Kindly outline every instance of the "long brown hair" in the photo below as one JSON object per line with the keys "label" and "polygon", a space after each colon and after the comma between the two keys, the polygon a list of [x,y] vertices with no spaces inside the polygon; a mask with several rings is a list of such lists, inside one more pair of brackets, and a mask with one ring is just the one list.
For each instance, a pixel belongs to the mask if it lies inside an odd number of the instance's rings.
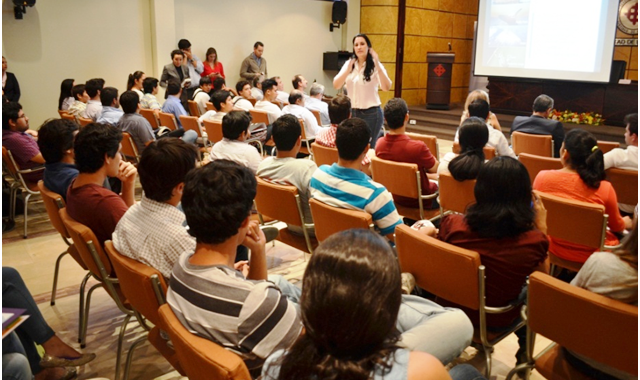
{"label": "long brown hair", "polygon": [[213,63],[214,65],[215,66],[218,62],[218,55],[216,49],[212,47],[211,47],[207,49],[205,57],[205,61],[209,62],[208,61],[208,56],[212,54],[215,54],[215,58]]}
{"label": "long brown hair", "polygon": [[395,327],[401,300],[401,283],[398,263],[389,245],[379,234],[363,229],[352,229],[332,235],[319,246],[310,260],[304,275],[301,300],[301,313],[305,331],[279,361],[281,365],[278,379],[369,379],[373,371],[381,368],[385,371],[390,370],[389,358],[398,348],[399,331]]}

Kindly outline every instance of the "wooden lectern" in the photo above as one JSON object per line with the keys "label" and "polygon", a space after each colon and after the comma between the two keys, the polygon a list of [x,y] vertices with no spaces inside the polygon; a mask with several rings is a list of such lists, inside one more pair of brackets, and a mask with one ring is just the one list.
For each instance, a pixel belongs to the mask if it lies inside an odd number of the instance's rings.
{"label": "wooden lectern", "polygon": [[427,53],[428,70],[427,89],[427,103],[426,108],[431,109],[450,110],[450,105],[451,84],[452,76],[452,69],[455,56],[455,53],[442,53],[434,52],[432,53]]}

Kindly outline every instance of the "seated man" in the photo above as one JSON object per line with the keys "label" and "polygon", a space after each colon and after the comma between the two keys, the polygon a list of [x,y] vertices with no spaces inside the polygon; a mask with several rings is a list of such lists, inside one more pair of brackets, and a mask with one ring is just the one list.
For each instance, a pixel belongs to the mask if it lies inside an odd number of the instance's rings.
{"label": "seated man", "polygon": [[145,94],[140,101],[140,105],[142,109],[151,109],[158,119],[161,111],[161,107],[155,95],[158,93],[158,89],[159,79],[151,77],[148,77],[143,80],[143,89]]}
{"label": "seated man", "polygon": [[227,113],[232,111],[234,107],[232,99],[230,92],[223,90],[219,90],[212,93],[210,99],[213,105],[214,109],[213,111],[208,111],[199,118],[200,122],[204,120],[209,120],[221,122],[223,118]]}
{"label": "seated man", "polygon": [[232,99],[234,107],[248,112],[254,108],[252,103],[248,99],[252,98],[251,93],[251,86],[249,82],[245,80],[240,80],[236,85],[236,90],[238,95]]}
{"label": "seated man", "polygon": [[272,103],[277,97],[277,86],[276,82],[270,79],[268,79],[262,82],[262,87],[264,95],[263,99],[256,102],[254,109],[267,112],[269,120],[269,124],[273,124],[282,114],[282,110],[276,105]]}
{"label": "seated man", "polygon": [[305,107],[312,111],[318,111],[320,114],[321,126],[327,126],[331,124],[331,123],[328,111],[328,104],[322,100],[324,93],[325,87],[321,84],[317,83],[313,83],[310,89],[310,96],[305,99]]}
{"label": "seated man", "polygon": [[305,128],[305,136],[307,140],[313,140],[317,134],[323,128],[318,125],[317,119],[305,106],[305,101],[304,94],[299,90],[294,90],[290,93],[289,100],[290,104],[284,107],[282,111],[285,114],[290,114],[303,120]]}
{"label": "seated man", "polygon": [[312,197],[331,206],[367,212],[371,215],[379,233],[393,242],[395,227],[403,223],[393,202],[393,198],[383,185],[377,183],[361,171],[363,158],[369,150],[370,132],[365,121],[356,117],[344,121],[337,127],[336,142],[339,157],[338,163],[331,166],[323,165],[314,173],[310,183]]}
{"label": "seated man", "polygon": [[[375,149],[376,154],[379,158],[398,162],[415,163],[420,171],[422,194],[427,195],[435,193],[438,189],[437,183],[429,181],[428,174],[434,174],[433,178],[436,179],[435,173],[437,172],[438,164],[438,159],[434,156],[424,142],[411,139],[406,133],[406,126],[409,120],[409,114],[406,102],[400,98],[393,98],[387,102],[384,108],[384,117],[390,130],[388,134],[378,140]],[[393,195],[395,203],[410,207],[418,207],[418,200]],[[424,202],[424,208],[439,208],[438,203],[430,200]]]}
{"label": "seated man", "polygon": [[[626,127],[624,136],[627,147],[626,149],[616,148],[604,154],[604,169],[615,168],[638,171],[638,114],[636,113],[625,115],[624,122]],[[621,211],[627,214],[633,214],[636,205],[619,204],[618,205]]]}
{"label": "seated man", "polygon": [[280,76],[276,76],[270,79],[276,81],[277,87],[277,94],[276,101],[277,101],[282,104],[288,103],[288,100],[289,94],[284,91],[284,85],[282,80]]}
{"label": "seated man", "polygon": [[101,114],[102,113],[101,92],[104,86],[105,81],[100,78],[95,78],[87,81],[85,85],[85,89],[90,99],[88,100],[86,108],[84,117],[96,121]]}
{"label": "seated man", "polygon": [[[196,102],[200,115],[203,115],[207,110],[206,102],[209,102],[210,98],[209,92],[211,91],[212,85],[210,77],[201,77],[199,83],[199,88],[196,89],[193,94],[192,100]],[[195,114],[191,116],[196,116]]]}
{"label": "seated man", "polygon": [[223,139],[214,145],[210,153],[211,160],[227,159],[249,168],[255,174],[261,161],[261,157],[256,148],[245,142],[250,135],[249,128],[251,120],[249,115],[243,111],[232,111],[225,115],[222,120],[222,125]]}
{"label": "seated man", "polygon": [[113,246],[122,254],[157,269],[167,280],[170,276],[172,268],[184,251],[193,251],[196,245],[195,240],[188,232],[184,225],[185,215],[178,207],[182,197],[185,175],[196,166],[197,153],[194,146],[173,138],[166,138],[150,144],[143,152],[138,167],[138,171],[143,190],[142,200],[129,208],[119,221],[113,234]]}
{"label": "seated man", "polygon": [[75,116],[85,117],[85,112],[87,105],[88,100],[89,102],[89,97],[85,89],[85,84],[79,84],[72,87],[72,95],[75,99],[74,101],[67,110],[68,114]]}
{"label": "seated man", "polygon": [[[135,181],[137,174],[136,168],[132,164],[121,160],[121,148],[122,132],[117,128],[108,125],[97,123],[92,123],[82,128],[75,138],[74,149],[76,164],[79,174],[69,187],[67,194],[67,212],[74,219],[90,228],[95,234],[99,244],[103,245],[105,240],[111,239],[111,235],[120,219],[131,205],[135,204]],[[102,186],[107,177],[117,177],[122,183],[122,194],[118,195]]]}
{"label": "seated man", "polygon": [[[250,370],[259,369],[270,354],[280,349],[285,349],[292,345],[302,331],[302,324],[295,303],[299,298],[300,290],[279,276],[267,276],[265,238],[256,221],[251,221],[251,211],[256,193],[256,181],[254,175],[247,168],[226,160],[220,160],[190,171],[185,180],[182,203],[190,229],[189,233],[197,239],[195,249],[183,252],[173,269],[169,288],[167,292],[167,302],[183,325],[192,333],[215,342],[241,356]],[[236,249],[241,243],[251,250],[251,256],[247,272],[246,262],[235,264]]]}
{"label": "seated man", "polygon": [[304,90],[305,91],[308,85],[308,81],[300,74],[297,74],[293,77],[292,81],[292,85],[294,90],[298,90],[303,93],[304,98],[309,97],[305,94]]}
{"label": "seated man", "polygon": [[[273,126],[272,134],[277,150],[276,157],[270,156],[263,160],[259,165],[256,174],[260,177],[268,181],[280,184],[293,185],[298,189],[302,206],[304,219],[305,223],[313,223],[309,206],[310,190],[309,185],[311,178],[317,167],[314,161],[306,159],[296,158],[301,146],[301,128],[297,118],[291,115],[284,115],[277,119]],[[301,229],[294,226],[289,226],[289,229],[298,233],[302,233]]]}
{"label": "seated man", "polygon": [[61,119],[51,119],[41,126],[39,130],[38,145],[43,156],[46,161],[43,177],[44,185],[50,190],[60,195],[65,199],[71,182],[77,177],[78,171],[75,165],[74,152],[73,148],[74,138],[78,130],[78,124],[72,121]]}
{"label": "seated man", "polygon": [[552,120],[548,119],[550,112],[554,107],[554,100],[549,96],[542,94],[535,99],[533,105],[533,113],[530,117],[522,116],[516,116],[511,126],[511,133],[515,132],[519,132],[542,135],[552,135],[554,144],[554,157],[559,158],[559,154],[565,135],[562,123],[556,120]]}
{"label": "seated man", "polygon": [[252,97],[258,101],[263,99],[262,83],[265,79],[260,76],[257,76],[252,79],[252,84],[251,93]]}
{"label": "seated man", "polygon": [[119,109],[120,106],[118,98],[118,89],[111,87],[104,87],[100,94],[100,97],[102,105],[102,110],[100,115],[96,121],[100,123],[105,123],[113,126],[117,125],[118,122],[124,113],[123,111]]}
{"label": "seated man", "polygon": [[[42,166],[45,162],[37,143],[33,136],[38,133],[29,130],[29,119],[22,110],[22,106],[17,102],[9,102],[3,104],[2,113],[2,144],[6,149],[10,151],[14,159],[21,170],[31,169]],[[35,183],[44,177],[41,170],[36,172],[23,174],[23,178],[27,181]]]}
{"label": "seated man", "polygon": [[186,111],[181,102],[181,98],[183,90],[178,81],[172,79],[168,81],[166,92],[168,97],[162,107],[162,112],[166,113],[170,113],[174,115],[176,120],[177,128],[183,129],[180,120],[181,115],[188,116]]}
{"label": "seated man", "polygon": [[226,79],[222,77],[218,77],[213,80],[211,93],[222,90],[230,92],[233,96],[237,96],[235,89],[226,86]]}
{"label": "seated man", "polygon": [[[489,131],[489,138],[486,146],[493,147],[495,150],[497,156],[508,156],[517,159],[517,158],[513,151],[509,146],[508,142],[502,131],[493,128],[489,122],[490,116],[490,110],[489,103],[483,99],[476,99],[468,105],[468,117],[478,117],[483,120],[485,120],[485,122]],[[456,135],[454,141],[458,142],[458,131],[456,131]]]}

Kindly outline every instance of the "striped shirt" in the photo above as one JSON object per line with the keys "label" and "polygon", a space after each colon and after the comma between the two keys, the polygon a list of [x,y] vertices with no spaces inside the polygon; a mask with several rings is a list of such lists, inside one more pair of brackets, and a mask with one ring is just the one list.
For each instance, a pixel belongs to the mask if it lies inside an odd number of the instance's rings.
{"label": "striped shirt", "polygon": [[332,166],[322,165],[314,174],[310,183],[312,197],[324,203],[341,208],[364,211],[370,214],[381,235],[393,234],[395,226],[402,223],[393,201],[392,195],[388,192],[384,186],[373,181],[365,174],[356,170],[339,166],[335,162]]}
{"label": "striped shirt", "polygon": [[278,350],[290,347],[300,334],[302,329],[300,317],[294,303],[288,300],[273,282],[246,280],[240,272],[223,265],[203,266],[190,264],[189,260],[194,251],[188,251],[182,254],[173,270],[167,295],[167,302],[183,325],[192,333],[215,342],[242,357],[249,369],[259,368],[270,354]]}

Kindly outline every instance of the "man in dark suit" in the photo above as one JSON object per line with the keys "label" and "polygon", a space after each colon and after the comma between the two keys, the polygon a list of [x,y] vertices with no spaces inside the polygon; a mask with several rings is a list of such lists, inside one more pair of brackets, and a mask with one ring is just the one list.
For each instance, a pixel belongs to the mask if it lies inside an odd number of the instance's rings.
{"label": "man in dark suit", "polygon": [[18,102],[21,94],[19,84],[14,74],[6,71],[7,69],[7,62],[6,58],[2,55],[2,84],[3,94],[7,101],[12,102]]}
{"label": "man in dark suit", "polygon": [[[183,66],[184,54],[181,50],[177,49],[171,52],[172,63],[165,65],[159,83],[161,87],[166,88],[170,79],[176,80],[185,89],[190,86],[190,82],[186,83],[183,81],[186,79],[194,79],[190,77],[188,66]],[[182,91],[181,101],[185,109],[188,109],[188,98],[185,91]],[[168,95],[165,91],[165,100]]]}
{"label": "man in dark suit", "polygon": [[511,133],[516,132],[543,135],[552,135],[554,146],[554,157],[558,158],[560,149],[564,139],[564,130],[561,122],[554,120],[548,119],[549,114],[554,106],[554,100],[549,96],[542,94],[535,99],[533,105],[533,114],[529,117],[521,116],[517,116],[514,120],[511,126]]}

